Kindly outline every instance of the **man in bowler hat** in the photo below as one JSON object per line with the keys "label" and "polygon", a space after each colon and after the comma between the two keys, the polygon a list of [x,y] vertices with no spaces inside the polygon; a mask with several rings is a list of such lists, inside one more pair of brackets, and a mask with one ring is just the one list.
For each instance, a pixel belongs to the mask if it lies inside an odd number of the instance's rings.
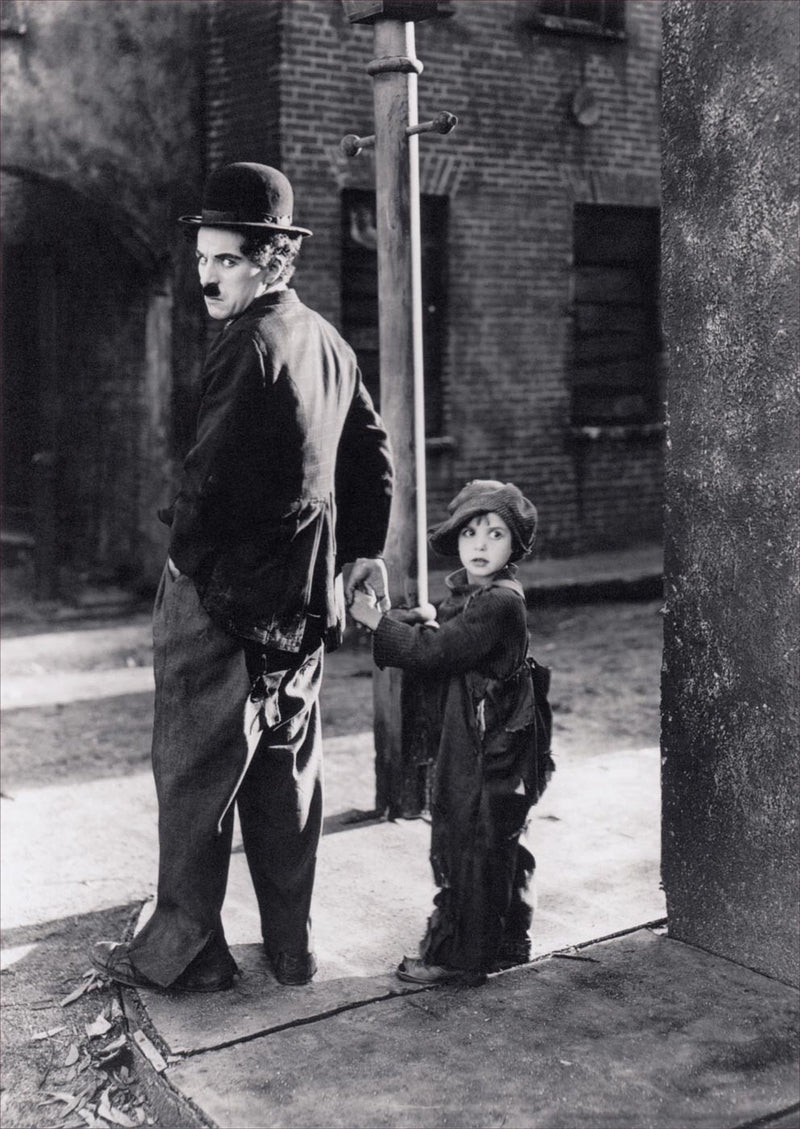
{"label": "man in bowler hat", "polygon": [[128,943],[100,942],[93,951],[93,965],[102,975],[128,986],[211,992],[231,987],[237,968],[225,939],[220,914],[228,877],[234,804],[238,807],[244,846],[260,913],[266,960],[280,984],[306,984],[316,971],[310,926],[310,907],[322,817],[321,742],[318,702],[324,651],[339,643],[345,618],[341,566],[352,561],[347,596],[361,586],[388,607],[386,572],[381,558],[389,517],[393,475],[386,433],[362,382],[354,353],[327,321],[303,304],[288,284],[301,243],[311,232],[293,223],[293,189],[281,171],[260,164],[236,162],[209,176],[200,216],[182,216],[180,222],[197,231],[197,267],[209,316],[225,322],[204,367],[195,441],[185,460],[176,500],[159,515],[170,527],[169,551],[154,610],[155,709],[152,759],[159,806],[159,872],[156,910],[140,932]]}

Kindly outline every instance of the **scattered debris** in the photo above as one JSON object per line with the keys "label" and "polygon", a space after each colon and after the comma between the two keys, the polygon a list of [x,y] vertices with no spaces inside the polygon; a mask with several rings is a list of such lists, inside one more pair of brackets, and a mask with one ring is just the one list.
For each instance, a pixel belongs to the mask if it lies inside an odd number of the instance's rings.
{"label": "scattered debris", "polygon": [[60,1026],[54,1027],[44,1031],[38,1032],[31,1037],[31,1042],[43,1041],[52,1037],[67,1029],[64,1025]]}
{"label": "scattered debris", "polygon": [[79,1048],[76,1043],[72,1043],[63,1064],[66,1067],[71,1067],[77,1064],[80,1054]]}
{"label": "scattered debris", "polygon": [[85,1024],[86,1035],[90,1038],[95,1038],[107,1033],[113,1026],[102,1011],[93,1022]]}
{"label": "scattered debris", "polygon": [[68,1116],[82,1102],[82,1096],[60,1091],[46,1091],[45,1096],[39,1104],[45,1105],[59,1103],[65,1103],[66,1108],[62,1113],[62,1117]]}
{"label": "scattered debris", "polygon": [[141,1051],[157,1072],[161,1072],[166,1069],[167,1062],[141,1029],[133,1032],[132,1037]]}
{"label": "scattered debris", "polygon": [[93,971],[83,978],[83,982],[59,1002],[62,1008],[68,1006],[87,992],[92,990],[96,987],[100,986],[98,982],[100,978]]}
{"label": "scattered debris", "polygon": [[107,1129],[107,1124],[102,1121],[97,1119],[95,1115],[86,1108],[77,1110],[77,1113],[89,1128],[90,1129]]}
{"label": "scattered debris", "polygon": [[111,1105],[108,1091],[103,1091],[97,1111],[98,1116],[116,1125],[123,1127],[123,1129],[134,1129],[139,1123],[121,1111],[115,1108]]}
{"label": "scattered debris", "polygon": [[123,1034],[116,1038],[110,1043],[101,1049],[95,1058],[95,1064],[103,1067],[107,1066],[120,1057],[120,1055],[126,1051],[128,1046],[126,1036]]}

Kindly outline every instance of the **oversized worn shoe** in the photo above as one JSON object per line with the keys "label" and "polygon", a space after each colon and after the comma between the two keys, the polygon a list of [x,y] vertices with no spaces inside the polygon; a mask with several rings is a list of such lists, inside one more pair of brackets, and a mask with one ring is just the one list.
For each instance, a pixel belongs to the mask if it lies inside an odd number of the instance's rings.
{"label": "oversized worn shoe", "polygon": [[92,950],[91,961],[94,968],[104,978],[129,987],[138,988],[159,989],[160,986],[156,984],[137,970],[132,963],[130,958],[127,944],[102,941],[95,944]]}
{"label": "oversized worn shoe", "polygon": [[313,979],[318,967],[315,955],[312,951],[297,955],[282,951],[274,955],[265,949],[269,961],[276,979],[284,986],[299,986],[307,984]]}
{"label": "oversized worn shoe", "polygon": [[486,974],[476,970],[465,970],[448,968],[443,966],[427,964],[420,958],[404,956],[396,971],[397,978],[405,982],[423,984],[456,983],[473,986],[477,986],[485,982]]}
{"label": "oversized worn shoe", "polygon": [[238,969],[232,957],[228,957],[225,967],[215,967],[194,962],[169,986],[159,985],[140,972],[132,963],[128,944],[103,941],[94,945],[91,958],[93,967],[103,977],[125,986],[159,991],[212,992],[233,988],[233,976]]}

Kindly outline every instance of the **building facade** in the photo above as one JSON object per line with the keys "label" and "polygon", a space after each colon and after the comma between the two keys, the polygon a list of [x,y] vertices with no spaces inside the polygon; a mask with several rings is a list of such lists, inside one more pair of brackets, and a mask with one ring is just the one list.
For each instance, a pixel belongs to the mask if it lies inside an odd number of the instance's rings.
{"label": "building facade", "polygon": [[[416,25],[421,120],[447,108],[460,120],[451,136],[425,136],[420,143],[430,508],[433,513],[470,477],[512,479],[535,498],[541,509],[541,550],[554,555],[623,546],[661,538],[663,370],[658,325],[660,4],[538,3],[515,0],[456,0],[440,6],[443,15]],[[372,133],[372,30],[349,22],[342,4],[297,0],[289,4],[218,4],[212,23],[207,92],[210,165],[255,156],[282,166],[296,187],[297,211],[316,233],[305,249],[295,285],[351,337],[372,387],[377,384],[377,300],[374,270],[374,167],[368,150],[351,160],[338,147],[344,133]],[[256,72],[264,115],[241,99]]]}
{"label": "building facade", "polygon": [[[663,394],[658,295],[660,4],[644,0],[450,0],[416,26],[421,120],[446,108],[460,118],[455,133],[423,137],[420,144],[429,509],[432,518],[468,478],[511,479],[538,502],[541,518],[540,553],[556,557],[661,539]],[[30,196],[32,177],[65,184],[82,199],[118,208],[126,222],[97,228],[102,237],[85,240],[100,258],[92,271],[96,280],[124,273],[132,292],[111,299],[118,320],[104,321],[96,358],[75,377],[67,401],[82,439],[57,453],[64,474],[38,492],[61,494],[76,511],[62,516],[56,555],[115,570],[128,560],[132,576],[153,578],[164,546],[157,528],[148,530],[155,497],[167,493],[191,426],[192,399],[203,348],[202,312],[190,278],[191,263],[174,230],[174,215],[197,206],[205,173],[231,160],[256,160],[281,166],[295,185],[297,220],[316,232],[304,247],[294,282],[301,296],[339,326],[357,350],[368,383],[377,394],[377,284],[373,156],[347,158],[338,144],[345,133],[372,134],[371,27],[350,22],[341,0],[205,0],[138,4],[123,0],[16,1],[29,34],[3,39],[6,194],[3,215],[8,262],[27,244],[13,193]],[[40,95],[45,77],[54,90],[71,88],[83,103],[45,106]],[[141,263],[121,235],[130,226],[151,244]],[[92,58],[91,78],[76,84],[72,73],[85,52]],[[22,464],[48,446],[30,444],[9,456]],[[91,293],[69,289],[89,309],[97,307]],[[27,410],[12,389],[11,413]],[[135,261],[120,270],[122,244]]]}

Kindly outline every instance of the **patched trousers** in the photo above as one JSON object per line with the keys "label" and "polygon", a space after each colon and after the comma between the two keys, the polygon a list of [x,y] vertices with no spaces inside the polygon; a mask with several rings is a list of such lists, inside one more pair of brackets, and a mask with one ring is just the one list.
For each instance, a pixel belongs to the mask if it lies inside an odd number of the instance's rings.
{"label": "patched trousers", "polygon": [[[260,913],[262,934],[268,954],[304,954],[310,947],[310,910],[318,845],[322,826],[322,753],[318,698],[323,666],[322,647],[301,655],[266,651],[222,631],[203,610],[193,581],[183,575],[174,580],[165,567],[154,609],[154,664],[156,684],[152,760],[158,803],[159,862],[157,902],[153,915],[131,943],[130,958],[140,973],[166,988],[202,951],[218,963],[229,958],[221,918],[230,862],[234,804],[238,809],[244,847]],[[252,681],[258,674],[262,693],[251,700]],[[244,725],[252,733],[249,748]]]}

